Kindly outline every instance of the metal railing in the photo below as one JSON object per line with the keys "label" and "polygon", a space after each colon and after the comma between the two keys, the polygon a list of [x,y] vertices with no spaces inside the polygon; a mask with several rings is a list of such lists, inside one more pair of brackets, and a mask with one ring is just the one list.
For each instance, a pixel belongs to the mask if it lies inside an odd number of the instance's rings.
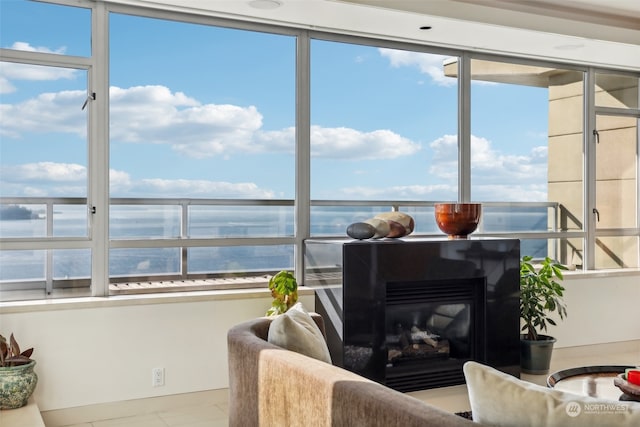
{"label": "metal railing", "polygon": [[[179,266],[175,272],[133,276],[119,275],[110,278],[111,282],[134,280],[173,280],[218,277],[221,273],[217,271],[190,273],[188,252],[189,248],[255,246],[295,245],[297,240],[293,226],[294,200],[160,198],[112,198],[110,202],[111,218],[112,222],[124,213],[124,209],[142,207],[156,207],[164,212],[169,209],[168,234],[122,237],[117,235],[112,227],[108,244],[110,250],[129,249],[156,249],[177,248],[179,252]],[[46,288],[48,292],[57,287],[90,286],[90,278],[54,278],[52,252],[56,249],[87,249],[91,247],[90,223],[90,209],[85,198],[2,197],[0,201],[0,206],[16,205],[30,207],[38,213],[37,217],[45,222],[44,231],[34,236],[0,235],[1,250],[46,250],[45,278],[29,281],[32,286]],[[312,228],[317,225],[319,213],[332,214],[334,209],[337,214],[358,212],[362,215],[375,211],[395,210],[406,211],[418,220],[416,230],[410,237],[421,237],[442,236],[433,219],[434,201],[326,200],[312,200],[309,205]],[[489,229],[482,222],[474,235],[544,240],[573,237],[584,237],[584,231],[569,231],[559,229],[559,224],[567,223],[560,216],[561,206],[554,202],[483,202],[483,211],[488,212],[495,210],[547,210],[548,220],[538,229],[521,231]],[[271,231],[267,233],[239,235],[194,235],[193,218],[194,209],[210,207],[212,212],[231,209],[255,213],[260,210],[271,210],[270,215],[263,215],[263,221]],[[56,229],[56,212],[66,206],[87,206],[84,222],[87,232],[83,235],[60,235]],[[346,223],[338,223],[323,228],[324,232],[298,231],[307,237],[332,239],[345,237]],[[237,274],[254,274],[265,269],[248,269]],[[549,247],[550,252],[557,253],[558,247]],[[13,285],[24,285],[24,281],[14,281]],[[11,281],[3,280],[1,285],[5,286]],[[343,214],[345,222],[352,217]]]}

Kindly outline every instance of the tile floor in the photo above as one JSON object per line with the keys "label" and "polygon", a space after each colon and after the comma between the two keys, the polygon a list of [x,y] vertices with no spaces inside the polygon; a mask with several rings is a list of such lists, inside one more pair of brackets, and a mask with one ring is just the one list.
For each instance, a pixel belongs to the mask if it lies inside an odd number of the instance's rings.
{"label": "tile floor", "polygon": [[226,404],[212,404],[206,405],[186,406],[179,410],[160,411],[148,414],[144,414],[120,418],[110,419],[78,424],[74,424],[68,427],[187,427],[226,427],[228,423],[227,409]]}
{"label": "tile floor", "polygon": [[[179,410],[170,410],[119,418],[70,425],[66,427],[216,427],[227,426],[227,402],[213,402],[184,407]],[[572,367],[607,364],[608,365],[631,365],[640,366],[640,340],[620,343],[603,344],[588,346],[554,349],[551,372]],[[413,392],[408,394],[451,412],[466,411],[470,409],[465,385]],[[522,374],[523,379],[542,385],[546,385],[546,375],[528,375]]]}

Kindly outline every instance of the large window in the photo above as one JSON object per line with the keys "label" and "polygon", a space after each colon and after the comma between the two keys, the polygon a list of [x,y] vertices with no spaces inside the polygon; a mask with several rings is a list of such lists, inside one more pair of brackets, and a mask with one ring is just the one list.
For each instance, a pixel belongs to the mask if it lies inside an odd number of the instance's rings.
{"label": "large window", "polygon": [[0,118],[0,236],[5,241],[0,256],[0,291],[16,290],[29,297],[41,298],[62,292],[73,295],[88,294],[91,265],[89,210],[87,204],[89,189],[88,164],[89,152],[89,111],[86,107],[89,89],[91,15],[88,9],[20,1],[3,2],[0,17],[0,38],[4,52],[0,61],[0,91],[2,95]]}
{"label": "large window", "polygon": [[595,157],[595,198],[593,211],[596,233],[595,238],[594,265],[597,269],[638,267],[639,236],[637,232],[640,213],[638,202],[638,161],[639,145],[638,136],[640,120],[638,83],[639,77],[600,72],[595,75],[595,106],[596,117],[594,133]]}
{"label": "large window", "polygon": [[[311,163],[311,200],[425,201],[453,201],[457,199],[458,178],[458,80],[444,75],[444,64],[456,58],[445,55],[313,39],[311,45],[311,120],[310,141]],[[388,211],[391,207],[373,203],[369,206],[313,206],[311,216],[311,235],[343,235],[349,224],[367,219],[382,211]],[[416,221],[416,233],[437,233],[432,208],[402,206],[402,210],[412,215]]]}
{"label": "large window", "polygon": [[[473,60],[471,64],[472,85],[471,100],[471,194],[473,201],[519,202],[517,206],[485,209],[483,227],[484,232],[511,232],[584,231],[583,210],[583,140],[583,73],[578,71],[503,61]],[[545,239],[527,239],[522,241],[521,254],[539,257],[550,255],[568,264],[575,261],[574,255],[582,250],[582,238],[570,240],[564,238],[549,242]]]}
{"label": "large window", "polygon": [[609,116],[598,115],[596,122],[597,141],[596,146],[596,187],[595,215],[597,235],[596,240],[596,268],[637,267],[638,240],[637,236],[611,236],[612,232],[636,228],[638,219],[637,184],[637,173],[638,119],[631,117]]}
{"label": "large window", "polygon": [[144,292],[188,289],[264,285],[268,273],[302,268],[305,238],[345,237],[347,225],[395,208],[414,216],[416,236],[443,237],[433,221],[433,203],[444,201],[482,202],[484,215],[476,235],[520,238],[523,255],[549,256],[584,269],[639,267],[640,237],[638,135],[639,107],[638,74],[447,49],[161,11],[91,0],[60,1],[65,5],[19,0],[1,3],[0,24],[0,301],[139,292],[135,285],[145,284]]}
{"label": "large window", "polygon": [[[293,206],[267,206],[263,202],[277,198],[293,200],[295,188],[295,37],[201,25],[113,13],[110,17],[110,172],[111,197],[121,200],[111,207],[110,236],[112,240],[156,240],[156,246],[167,245],[161,239],[199,239],[198,247],[150,247],[143,249],[114,248],[110,252],[110,275],[115,282],[129,278],[161,276],[183,279],[202,275],[293,268],[293,245],[218,247],[215,239],[242,238],[293,237]],[[211,199],[231,199],[227,204],[206,204]],[[235,205],[233,200],[255,200],[254,204]],[[137,37],[130,37],[129,28],[137,28]]]}

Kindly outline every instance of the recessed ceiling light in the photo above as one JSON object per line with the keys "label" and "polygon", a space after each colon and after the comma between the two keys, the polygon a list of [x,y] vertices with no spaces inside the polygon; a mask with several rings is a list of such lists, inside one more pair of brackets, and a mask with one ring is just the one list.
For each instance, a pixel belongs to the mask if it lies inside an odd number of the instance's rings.
{"label": "recessed ceiling light", "polygon": [[282,4],[280,1],[276,0],[253,0],[248,2],[249,5],[254,8],[259,9],[275,9],[281,6]]}

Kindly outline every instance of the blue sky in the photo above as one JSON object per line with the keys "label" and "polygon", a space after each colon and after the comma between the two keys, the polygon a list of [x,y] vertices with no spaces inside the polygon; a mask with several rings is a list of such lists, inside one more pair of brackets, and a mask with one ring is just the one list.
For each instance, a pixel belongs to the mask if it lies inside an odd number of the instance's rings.
{"label": "blue sky", "polygon": [[[111,156],[110,160],[112,196],[123,197],[211,197],[290,198],[294,197],[295,43],[294,37],[216,28],[120,15],[111,15]],[[314,40],[311,47],[312,197],[335,199],[380,199],[453,200],[456,196],[457,87],[454,79],[443,77],[441,56]],[[0,63],[0,164],[0,193],[4,195],[86,196],[86,115],[80,109],[87,92],[86,72],[63,69],[46,69]],[[546,200],[547,92],[543,89],[475,82],[472,86],[472,193],[474,200]],[[89,14],[82,10],[10,0],[0,0],[0,43],[1,47],[85,56],[89,54]]]}

